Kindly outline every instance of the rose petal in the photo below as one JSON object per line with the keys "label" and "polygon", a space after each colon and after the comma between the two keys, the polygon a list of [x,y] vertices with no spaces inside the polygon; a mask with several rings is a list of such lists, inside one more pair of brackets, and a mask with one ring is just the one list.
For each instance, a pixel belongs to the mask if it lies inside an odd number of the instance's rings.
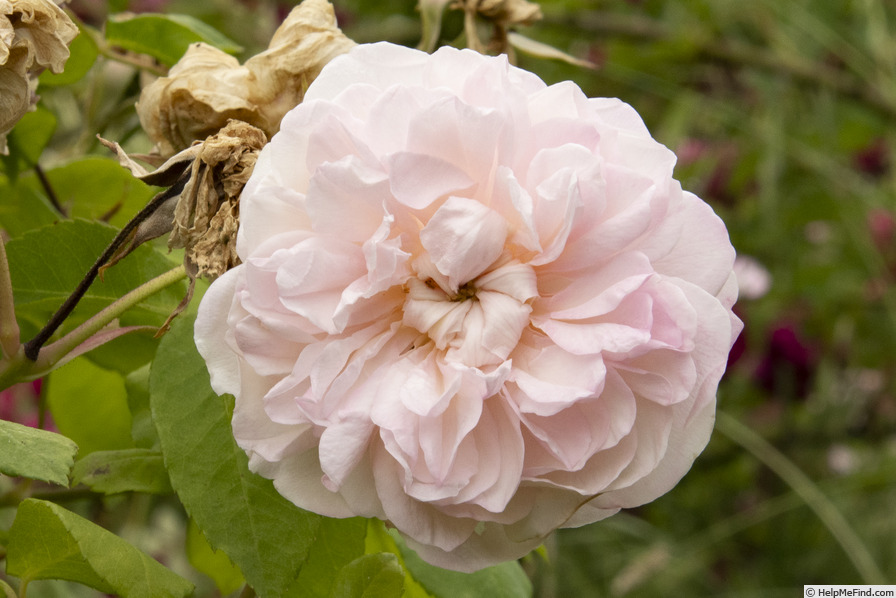
{"label": "rose petal", "polygon": [[458,197],[451,197],[439,208],[420,233],[421,242],[439,271],[448,277],[451,292],[456,292],[460,286],[480,274],[502,254],[506,235],[506,223],[498,214],[476,201]]}

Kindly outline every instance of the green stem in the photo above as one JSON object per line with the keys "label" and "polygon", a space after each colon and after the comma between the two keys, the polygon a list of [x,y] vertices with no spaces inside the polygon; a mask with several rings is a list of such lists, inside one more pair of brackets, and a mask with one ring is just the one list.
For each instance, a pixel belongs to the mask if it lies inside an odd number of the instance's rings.
{"label": "green stem", "polygon": [[418,4],[418,9],[421,16],[422,34],[420,43],[418,49],[431,53],[435,50],[441,33],[443,14],[446,6],[450,0],[421,0]]}
{"label": "green stem", "polygon": [[0,390],[15,383],[39,378],[53,369],[82,343],[101,330],[127,310],[152,295],[177,282],[186,278],[185,268],[181,265],[147,282],[121,297],[65,336],[44,348],[37,359],[33,361],[25,355],[24,351],[20,351],[13,357],[0,364]]}
{"label": "green stem", "polygon": [[57,363],[82,343],[101,330],[127,310],[154,294],[186,278],[187,274],[183,265],[180,265],[147,282],[126,294],[105,308],[57,341],[45,347],[35,363],[36,369],[49,371]]}
{"label": "green stem", "polygon": [[13,293],[8,263],[6,255],[4,242],[0,238],[0,352],[11,360],[20,350],[20,331],[15,317]]}
{"label": "green stem", "polygon": [[807,505],[828,529],[842,548],[861,576],[863,583],[871,585],[887,584],[887,579],[877,564],[864,543],[840,511],[805,473],[789,459],[759,435],[733,417],[723,412],[717,412],[716,428],[731,440],[745,449],[779,476]]}
{"label": "green stem", "polygon": [[61,204],[55,191],[51,183],[39,163],[35,163],[33,166],[35,173],[51,204],[62,217],[68,218],[68,215],[64,208]]}
{"label": "green stem", "polygon": [[66,11],[72,20],[78,24],[81,31],[87,33],[95,44],[100,55],[104,57],[133,67],[139,70],[144,70],[160,77],[167,75],[167,68],[160,66],[154,62],[152,58],[147,55],[129,55],[116,50],[109,45],[101,33],[92,28],[85,26],[76,15],[69,10]]}
{"label": "green stem", "polygon": [[46,325],[32,339],[25,343],[24,350],[25,356],[33,361],[37,360],[43,346],[71,313],[97,277],[102,269],[128,241],[138,228],[140,224],[150,217],[165,203],[182,192],[190,174],[185,174],[170,188],[158,194],[133,218],[124,226],[89,270],[78,286],[53,315]]}
{"label": "green stem", "polygon": [[466,38],[467,47],[478,52],[484,52],[484,47],[478,36],[476,17],[476,8],[465,4],[464,11],[464,30]]}
{"label": "green stem", "polygon": [[2,580],[0,580],[0,589],[2,589],[6,597],[7,598],[16,598],[17,596],[15,590],[8,584]]}

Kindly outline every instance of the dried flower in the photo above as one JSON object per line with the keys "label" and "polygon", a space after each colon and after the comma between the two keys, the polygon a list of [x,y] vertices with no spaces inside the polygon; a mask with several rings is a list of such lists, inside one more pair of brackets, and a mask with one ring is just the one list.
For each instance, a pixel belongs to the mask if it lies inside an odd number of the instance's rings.
{"label": "dried flower", "polygon": [[238,263],[236,244],[239,215],[238,205],[240,194],[253,170],[259,151],[267,141],[265,134],[259,129],[241,121],[230,121],[223,129],[203,142],[191,166],[191,175],[177,202],[174,212],[173,228],[168,244],[170,248],[185,248],[185,264],[191,277],[216,278]]}
{"label": "dried flower", "polygon": [[49,0],[0,0],[0,153],[7,154],[6,136],[18,120],[36,104],[35,90],[37,83],[37,75],[48,68],[55,73],[61,73],[70,53],[67,45],[78,35],[78,29],[61,8]]}
{"label": "dried flower", "polygon": [[374,516],[390,522],[423,558],[439,566],[469,571],[526,554],[556,528],[583,525],[652,500],[674,487],[708,441],[714,422],[716,388],[741,323],[732,312],[737,290],[728,232],[711,208],[672,179],[675,155],[652,139],[635,110],[615,98],[588,98],[571,82],[548,86],[531,73],[509,66],[507,59],[444,47],[431,55],[382,42],[358,47],[328,64],[262,152],[241,197],[237,251],[243,262],[213,282],[201,302],[194,335],[216,391],[236,396],[232,430],[252,469],[273,480],[278,491],[299,506],[331,517]]}
{"label": "dried flower", "polygon": [[239,263],[235,246],[239,217],[239,197],[254,167],[259,151],[268,141],[263,131],[242,121],[230,120],[220,131],[174,156],[153,172],[149,172],[127,155],[118,144],[102,140],[104,144],[116,153],[120,162],[138,178],[150,184],[172,186],[181,183],[182,191],[172,195],[139,225],[130,239],[105,267],[112,266],[142,243],[170,232],[169,248],[185,248],[184,264],[191,278],[204,277],[212,280]]}
{"label": "dried flower", "polygon": [[169,156],[217,132],[230,119],[240,120],[258,127],[269,137],[275,133],[284,114],[300,102],[308,85],[333,57],[349,50],[355,44],[338,29],[332,5],[326,0],[306,0],[294,8],[275,33],[267,50],[251,58],[242,66],[235,58],[211,46],[200,43],[192,45],[167,76],[157,80],[143,90],[137,109],[140,121],[159,153]]}

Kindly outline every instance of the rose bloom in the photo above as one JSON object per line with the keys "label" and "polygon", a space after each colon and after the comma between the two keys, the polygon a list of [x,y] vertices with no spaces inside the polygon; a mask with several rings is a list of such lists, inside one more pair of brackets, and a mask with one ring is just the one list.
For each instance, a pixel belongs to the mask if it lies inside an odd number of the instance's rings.
{"label": "rose bloom", "polygon": [[506,59],[443,47],[433,55],[384,43],[360,46],[328,64],[264,150],[241,197],[237,250],[243,263],[212,283],[200,306],[194,334],[216,392],[236,395],[232,429],[253,470],[271,479],[280,493],[302,508],[333,517],[377,517],[395,527],[424,560],[464,572],[519,557],[538,546],[554,528],[585,525],[656,498],[675,486],[707,442],[713,426],[716,388],[741,325],[731,310],[738,291],[732,268],[735,255],[723,223],[709,207],[672,178],[675,156],[652,139],[634,109],[616,99],[589,99],[571,82],[548,86],[533,74],[508,65]]}

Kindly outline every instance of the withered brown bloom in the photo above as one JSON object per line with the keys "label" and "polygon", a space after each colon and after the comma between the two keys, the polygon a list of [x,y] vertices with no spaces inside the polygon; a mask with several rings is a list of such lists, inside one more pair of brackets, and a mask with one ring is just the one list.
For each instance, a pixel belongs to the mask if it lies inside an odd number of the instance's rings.
{"label": "withered brown bloom", "polygon": [[231,120],[223,129],[200,144],[198,154],[192,163],[190,177],[176,205],[172,232],[168,242],[169,248],[185,248],[185,264],[191,277],[199,276],[214,279],[240,262],[236,252],[236,236],[239,218],[239,196],[253,170],[259,152],[268,140],[260,129],[246,123]]}
{"label": "withered brown bloom", "polygon": [[61,73],[70,53],[67,45],[78,35],[78,28],[58,5],[49,0],[0,0],[0,155],[8,152],[6,137],[18,120],[36,104],[37,75],[48,68],[55,73]]}
{"label": "withered brown bloom", "polygon": [[178,193],[174,193],[138,226],[130,240],[110,262],[111,266],[144,242],[170,232],[168,247],[185,249],[184,264],[190,277],[216,278],[239,262],[236,252],[236,236],[239,218],[239,196],[254,167],[258,153],[268,140],[263,131],[245,122],[230,119],[219,132],[175,155],[154,171],[149,172],[127,155],[119,145],[103,140],[105,145],[117,153],[120,163],[142,181],[155,185],[183,187]]}
{"label": "withered brown bloom", "polygon": [[308,86],[331,59],[351,49],[356,44],[344,35],[337,26],[333,6],[326,0],[306,0],[294,8],[275,33],[267,50],[249,59],[242,65],[233,57],[211,46],[200,43],[192,45],[167,76],[157,80],[143,90],[136,108],[143,127],[161,155],[169,156],[217,132],[230,119],[237,119],[259,128],[269,137],[279,130],[279,123],[285,113],[300,103]]}

